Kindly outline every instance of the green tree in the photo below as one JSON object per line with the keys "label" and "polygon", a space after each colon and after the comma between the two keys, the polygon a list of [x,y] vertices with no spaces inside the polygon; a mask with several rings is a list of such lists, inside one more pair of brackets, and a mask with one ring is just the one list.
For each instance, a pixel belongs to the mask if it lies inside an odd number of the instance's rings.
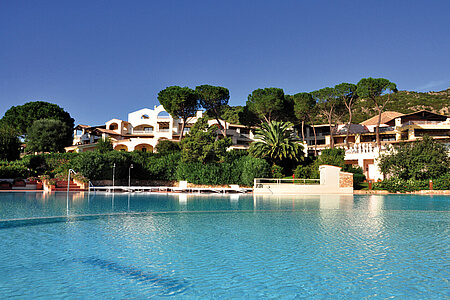
{"label": "green tree", "polygon": [[111,140],[110,137],[105,137],[107,138],[101,138],[98,140],[96,150],[100,153],[106,153],[110,151],[113,151],[113,145]]}
{"label": "green tree", "polygon": [[346,144],[348,148],[349,146],[349,140],[350,128],[352,120],[352,113],[353,107],[355,103],[358,99],[358,96],[356,92],[358,87],[354,84],[348,83],[343,83],[336,85],[334,88],[336,93],[336,97],[340,98],[342,102],[346,107],[348,111],[349,115],[348,122],[346,140]]}
{"label": "green tree", "polygon": [[6,124],[0,124],[0,160],[5,160],[12,161],[20,158],[20,141],[16,130],[12,127]]}
{"label": "green tree", "polygon": [[[370,77],[361,79],[357,84],[357,94],[362,98],[367,98],[371,100],[375,106],[379,116],[376,128],[376,140],[378,148],[381,148],[381,143],[379,129],[380,126],[382,113],[386,105],[390,102],[391,98],[390,96],[392,92],[397,92],[397,88],[395,83],[393,83],[386,79],[382,78],[372,78]],[[382,96],[387,93],[387,98]]]}
{"label": "green tree", "polygon": [[181,150],[178,142],[175,142],[171,140],[160,140],[156,146],[156,152],[161,155],[165,155],[173,153],[178,152]]}
{"label": "green tree", "polygon": [[286,103],[283,89],[279,88],[265,88],[263,89],[257,89],[252,92],[248,97],[246,104],[248,110],[257,116],[261,122],[265,122],[269,123],[273,120],[277,120],[279,121],[283,119],[283,114],[285,110]]}
{"label": "green tree", "polygon": [[49,119],[41,119],[35,121],[31,127],[28,132],[27,139],[27,143],[26,150],[34,152],[64,152],[64,147],[68,145],[69,142],[67,136],[67,124],[59,120]]}
{"label": "green tree", "polygon": [[331,165],[343,168],[345,168],[345,150],[342,148],[336,148],[332,149],[322,149],[321,154],[317,160],[317,170],[320,165]]}
{"label": "green tree", "polygon": [[219,120],[224,106],[227,105],[230,97],[229,90],[225,87],[206,85],[201,85],[194,88],[199,97],[200,105],[211,114],[212,114],[218,123],[222,131],[223,136],[226,137],[226,131],[221,124]]}
{"label": "green tree", "polygon": [[239,123],[244,125],[248,127],[255,126],[261,123],[261,121],[255,113],[249,109],[248,105],[247,105],[243,107],[241,111],[238,112],[239,119]]}
{"label": "green tree", "polygon": [[431,137],[425,136],[424,138],[414,143],[404,143],[394,147],[393,151],[388,154],[381,154],[379,160],[379,165],[381,172],[385,175],[391,175],[397,178],[405,180],[413,179],[414,180],[425,180],[438,178],[444,174],[448,174],[450,171],[450,159],[447,151],[444,145],[432,139]]}
{"label": "green tree", "polygon": [[205,118],[200,118],[191,129],[184,139],[180,142],[182,161],[187,163],[196,162],[206,163],[213,162],[219,162],[224,161],[227,155],[227,149],[232,143],[231,139],[229,138],[216,139],[217,133],[215,126],[209,127]]}
{"label": "green tree", "polygon": [[330,129],[330,148],[334,148],[333,126],[334,122],[338,121],[342,115],[344,104],[343,106],[342,99],[336,96],[336,91],[334,88],[326,87],[319,90],[312,92],[311,94],[316,102],[317,102],[317,106],[321,113],[326,116]]}
{"label": "green tree", "polygon": [[29,102],[19,106],[14,106],[7,110],[1,121],[17,129],[19,135],[26,136],[29,130],[35,121],[43,119],[50,119],[59,120],[66,124],[65,135],[67,142],[66,146],[71,144],[74,124],[74,120],[69,113],[65,111],[60,107],[58,105],[42,101],[36,101],[32,102]]}
{"label": "green tree", "polygon": [[233,124],[242,124],[239,119],[239,113],[243,111],[243,106],[234,106],[224,105],[222,111],[221,117],[226,121]]}
{"label": "green tree", "polygon": [[198,94],[193,90],[187,87],[174,86],[170,86],[163,90],[158,93],[158,100],[163,106],[166,111],[174,118],[181,118],[183,122],[182,121],[182,126],[179,140],[182,141],[185,126],[189,119],[195,116],[197,111],[199,107]]}
{"label": "green tree", "polygon": [[300,161],[303,160],[303,146],[299,143],[295,141],[292,131],[290,129],[293,125],[292,123],[286,122],[271,121],[270,123],[263,123],[260,128],[256,130],[255,141],[250,145],[249,152],[252,156],[267,159],[278,166],[284,159],[292,159],[296,161]]}
{"label": "green tree", "polygon": [[313,130],[315,142],[315,155],[317,155],[317,137],[315,129],[314,122],[316,114],[316,102],[310,93],[298,93],[292,96],[294,103],[294,110],[296,118],[301,122],[302,140],[305,141],[304,137],[305,137],[304,127],[305,123],[309,121]]}

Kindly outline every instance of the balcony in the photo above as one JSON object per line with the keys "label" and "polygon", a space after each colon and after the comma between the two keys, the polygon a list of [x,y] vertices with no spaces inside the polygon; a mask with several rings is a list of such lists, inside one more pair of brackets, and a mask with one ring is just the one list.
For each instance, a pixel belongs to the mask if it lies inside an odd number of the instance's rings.
{"label": "balcony", "polygon": [[133,133],[136,134],[153,134],[153,129],[151,130],[133,130]]}

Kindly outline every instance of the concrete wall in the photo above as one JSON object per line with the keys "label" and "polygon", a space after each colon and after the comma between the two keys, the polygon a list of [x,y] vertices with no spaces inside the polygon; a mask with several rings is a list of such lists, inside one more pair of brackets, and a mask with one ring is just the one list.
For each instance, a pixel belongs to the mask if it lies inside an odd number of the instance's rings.
{"label": "concrete wall", "polygon": [[319,166],[320,176],[320,184],[294,184],[294,182],[290,183],[261,183],[254,186],[253,193],[259,195],[282,195],[315,194],[353,194],[353,173],[342,172],[340,167],[325,165]]}

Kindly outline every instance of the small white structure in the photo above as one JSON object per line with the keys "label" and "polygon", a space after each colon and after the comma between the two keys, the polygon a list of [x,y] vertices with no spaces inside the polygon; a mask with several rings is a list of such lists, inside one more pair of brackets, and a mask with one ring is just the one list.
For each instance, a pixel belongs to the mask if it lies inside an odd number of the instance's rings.
{"label": "small white structure", "polygon": [[322,165],[319,167],[320,175],[320,180],[292,179],[255,179],[253,190],[254,194],[261,195],[297,195],[301,194],[305,195],[312,194],[353,194],[353,173],[341,172],[341,167],[326,165]]}

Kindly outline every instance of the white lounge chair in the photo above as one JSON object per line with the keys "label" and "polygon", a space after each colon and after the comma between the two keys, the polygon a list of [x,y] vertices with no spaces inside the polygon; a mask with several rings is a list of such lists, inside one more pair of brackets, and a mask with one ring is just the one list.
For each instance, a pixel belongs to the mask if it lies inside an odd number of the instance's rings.
{"label": "white lounge chair", "polygon": [[239,187],[239,185],[230,185],[230,189],[233,191],[235,191],[239,193],[245,193],[245,190],[244,189]]}
{"label": "white lounge chair", "polygon": [[173,191],[180,191],[178,192],[186,191],[188,190],[188,186],[187,188],[188,182],[186,181],[179,181],[179,186],[177,187],[172,188]]}

